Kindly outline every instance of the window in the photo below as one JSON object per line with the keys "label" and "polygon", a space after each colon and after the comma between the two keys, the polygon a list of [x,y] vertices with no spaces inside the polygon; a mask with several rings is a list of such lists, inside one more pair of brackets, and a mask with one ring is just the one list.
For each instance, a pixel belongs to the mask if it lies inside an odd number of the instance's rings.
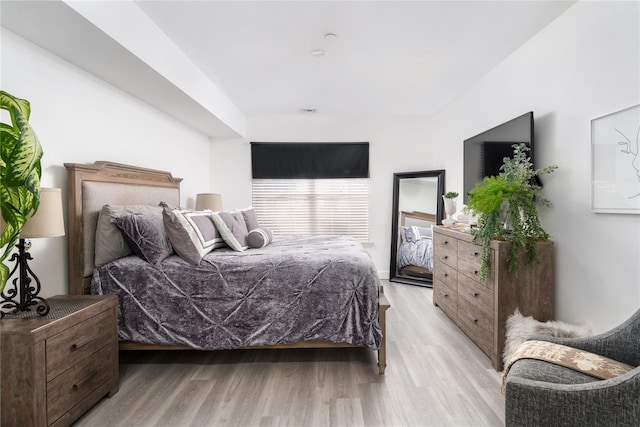
{"label": "window", "polygon": [[368,143],[306,143],[252,143],[252,203],[261,224],[272,229],[274,234],[315,235],[350,235],[363,242],[369,240],[369,190],[368,167]]}
{"label": "window", "polygon": [[261,223],[273,230],[274,234],[316,235],[320,234],[337,235],[350,235],[361,241],[369,241],[369,178],[361,179],[254,179],[252,184],[253,198],[252,204]]}

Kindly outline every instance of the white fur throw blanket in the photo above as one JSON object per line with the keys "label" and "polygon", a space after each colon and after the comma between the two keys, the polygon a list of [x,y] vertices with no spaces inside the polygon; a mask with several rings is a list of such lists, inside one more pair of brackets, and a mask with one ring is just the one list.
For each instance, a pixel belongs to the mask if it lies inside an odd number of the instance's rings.
{"label": "white fur throw blanket", "polygon": [[539,322],[530,316],[523,316],[517,308],[514,313],[506,320],[506,336],[505,345],[503,353],[503,362],[505,367],[509,365],[518,347],[529,338],[535,336],[543,336],[564,337],[573,338],[589,336],[592,334],[590,326],[584,325],[576,325],[558,321]]}

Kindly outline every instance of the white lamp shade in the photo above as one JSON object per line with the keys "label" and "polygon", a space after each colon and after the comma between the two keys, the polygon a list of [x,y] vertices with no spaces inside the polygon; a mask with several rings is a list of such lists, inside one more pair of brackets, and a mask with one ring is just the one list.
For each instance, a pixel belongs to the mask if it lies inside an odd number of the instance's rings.
{"label": "white lamp shade", "polygon": [[196,210],[206,210],[208,209],[214,212],[222,211],[222,204],[221,195],[216,193],[201,193],[196,195],[196,204],[195,206]]}
{"label": "white lamp shade", "polygon": [[35,215],[28,217],[26,222],[20,234],[20,238],[39,238],[64,236],[65,232],[62,205],[61,189],[57,188],[41,188],[40,202],[39,207]]}

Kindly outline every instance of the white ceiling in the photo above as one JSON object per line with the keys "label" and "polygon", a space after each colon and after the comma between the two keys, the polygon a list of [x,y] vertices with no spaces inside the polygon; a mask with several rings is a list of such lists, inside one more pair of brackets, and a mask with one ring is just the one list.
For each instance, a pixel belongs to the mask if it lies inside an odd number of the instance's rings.
{"label": "white ceiling", "polygon": [[[316,108],[319,114],[430,114],[437,111],[459,93],[466,89],[569,7],[572,3],[556,1],[225,1],[137,1],[139,6],[238,106],[246,115],[295,114],[302,108]],[[325,57],[313,57],[310,51],[323,48]],[[332,32],[338,36],[330,41],[323,36]]]}
{"label": "white ceiling", "polygon": [[[137,5],[159,28],[235,105],[245,115],[300,114],[300,108],[315,108],[318,114],[337,115],[418,115],[435,113],[459,94],[463,92],[574,3],[570,1],[169,1],[135,1]],[[74,43],[87,43],[97,39],[100,52],[92,59],[90,46],[68,48],[69,37],[60,37],[66,41],[54,43],[52,34],[65,31],[71,12],[65,11],[65,24],[56,21],[56,13],[49,13],[39,18],[21,2],[12,8],[5,7],[9,2],[2,0],[2,25],[149,102],[156,102],[136,92],[142,90],[121,80],[137,80],[132,73],[121,73],[126,65],[124,47],[96,35],[98,31],[83,19],[74,28]],[[104,67],[91,66],[99,57],[119,58],[119,78],[110,78]],[[313,49],[324,49],[327,55],[320,57],[310,55]],[[325,39],[325,33],[336,33],[335,39]],[[154,84],[172,84],[156,77]],[[140,63],[130,69],[140,73]]]}

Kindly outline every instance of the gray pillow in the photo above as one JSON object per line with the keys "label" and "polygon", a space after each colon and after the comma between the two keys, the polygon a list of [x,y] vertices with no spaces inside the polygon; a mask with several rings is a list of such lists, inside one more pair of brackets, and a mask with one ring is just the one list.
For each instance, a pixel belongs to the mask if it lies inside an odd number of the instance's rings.
{"label": "gray pillow", "polygon": [[163,220],[166,232],[173,247],[180,257],[186,261],[194,265],[199,265],[203,256],[216,248],[226,246],[226,244],[213,222],[213,213],[207,210],[203,211],[196,211],[164,208],[163,213]]}
{"label": "gray pillow", "polygon": [[405,228],[406,241],[411,242],[416,242],[422,239],[432,239],[432,229],[433,228],[429,227],[409,226]]}
{"label": "gray pillow", "polygon": [[126,242],[134,253],[152,265],[157,266],[165,259],[173,253],[173,249],[166,233],[163,221],[162,214],[158,212],[149,214],[129,214],[121,216],[115,219],[115,223],[121,231]]}
{"label": "gray pillow", "polygon": [[95,250],[94,263],[97,268],[119,258],[132,254],[132,252],[114,221],[118,217],[126,214],[137,213],[158,213],[162,212],[162,208],[157,206],[141,205],[107,205],[103,206],[99,214],[95,237]]}
{"label": "gray pillow", "polygon": [[249,248],[262,248],[268,245],[273,239],[273,234],[271,230],[265,227],[260,228],[255,228],[250,231],[247,236],[247,240]]}
{"label": "gray pillow", "polygon": [[252,207],[248,207],[239,211],[242,215],[245,224],[248,231],[255,229],[260,227],[255,211]]}
{"label": "gray pillow", "polygon": [[247,236],[248,234],[244,225],[240,223],[236,217],[233,214],[225,212],[219,212],[215,213],[212,213],[213,220],[217,229],[224,240],[234,251],[243,251],[248,249]]}

